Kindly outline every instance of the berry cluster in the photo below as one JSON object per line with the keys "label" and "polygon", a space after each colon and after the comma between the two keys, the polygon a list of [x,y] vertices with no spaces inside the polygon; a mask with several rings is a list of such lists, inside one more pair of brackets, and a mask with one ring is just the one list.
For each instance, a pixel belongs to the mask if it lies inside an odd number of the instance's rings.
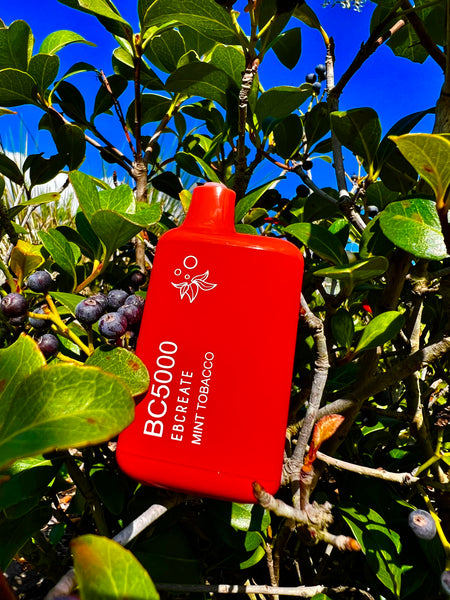
{"label": "berry cluster", "polygon": [[[145,275],[139,271],[133,271],[128,279],[129,286],[127,290],[113,289],[108,294],[96,293],[81,300],[75,307],[75,318],[85,329],[88,339],[87,346],[70,326],[73,317],[62,317],[54,303],[49,291],[53,283],[52,277],[47,271],[39,270],[30,275],[26,282],[26,290],[35,293],[30,295],[18,292],[10,292],[0,299],[0,313],[12,326],[31,327],[39,347],[46,357],[51,357],[59,353],[60,340],[55,334],[67,338],[80,347],[85,354],[91,354],[94,348],[94,333],[91,326],[98,322],[98,331],[104,338],[122,343],[121,338],[126,334],[126,343],[131,346],[135,341],[143,312],[144,298],[135,294],[136,290],[147,282]],[[43,298],[36,298],[35,294],[43,295]]]}
{"label": "berry cluster", "polygon": [[322,64],[318,64],[315,68],[315,72],[309,73],[306,75],[305,80],[308,83],[312,84],[313,91],[315,95],[319,95],[321,91],[321,82],[326,79],[326,66]]}
{"label": "berry cluster", "polygon": [[[35,310],[37,315],[42,315],[42,319],[31,317],[29,313],[29,305],[28,301],[23,294],[16,292],[12,292],[3,297],[0,302],[0,310],[12,325],[22,325],[28,319],[29,324],[38,332],[42,333],[37,339],[38,346],[46,357],[52,356],[58,352],[59,346],[59,341],[57,337],[51,333],[44,333],[43,332],[51,326],[43,307],[37,307]],[[27,281],[27,287],[32,291],[38,293],[47,294],[52,285],[53,280],[50,274],[46,271],[41,270],[30,275]]]}
{"label": "berry cluster", "polygon": [[100,334],[109,339],[116,339],[121,337],[128,331],[135,331],[139,325],[142,317],[144,302],[143,298],[134,294],[128,294],[126,290],[113,289],[106,295],[98,293],[81,301],[75,308],[75,315],[79,322],[86,327],[90,327],[98,321],[98,327]]}

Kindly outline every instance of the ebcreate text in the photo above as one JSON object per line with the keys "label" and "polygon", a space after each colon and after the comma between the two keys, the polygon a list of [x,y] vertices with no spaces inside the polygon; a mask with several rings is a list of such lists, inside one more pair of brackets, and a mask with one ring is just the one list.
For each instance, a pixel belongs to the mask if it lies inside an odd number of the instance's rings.
{"label": "ebcreate text", "polygon": [[210,396],[210,388],[214,370],[214,353],[207,351],[197,361],[193,361],[193,366],[180,371],[177,367],[176,362],[178,347],[173,341],[163,341],[159,346],[155,369],[151,378],[151,384],[145,401],[147,405],[147,418],[144,424],[143,435],[161,438],[169,435],[172,442],[188,441],[192,444],[199,446],[202,442],[207,420],[207,407]]}

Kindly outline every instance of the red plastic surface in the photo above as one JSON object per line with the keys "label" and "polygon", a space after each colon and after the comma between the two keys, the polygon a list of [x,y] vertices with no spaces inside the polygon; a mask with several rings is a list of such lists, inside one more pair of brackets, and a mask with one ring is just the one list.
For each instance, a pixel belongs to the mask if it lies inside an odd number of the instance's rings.
{"label": "red plastic surface", "polygon": [[119,464],[126,473],[144,483],[194,494],[242,502],[254,502],[251,483],[256,480],[270,493],[276,493],[280,482],[303,271],[303,259],[298,249],[291,243],[279,239],[236,233],[234,227],[234,192],[219,184],[207,184],[194,190],[190,209],[182,226],[165,233],[158,242],[137,347],[137,355],[145,362],[150,374],[150,388],[145,398],[138,404],[134,421],[119,436],[117,455]]}

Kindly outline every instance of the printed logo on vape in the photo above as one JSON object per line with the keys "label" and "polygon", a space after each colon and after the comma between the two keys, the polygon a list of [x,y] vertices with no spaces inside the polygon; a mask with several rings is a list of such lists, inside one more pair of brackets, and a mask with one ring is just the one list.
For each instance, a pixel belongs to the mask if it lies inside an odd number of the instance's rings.
{"label": "printed logo on vape", "polygon": [[[207,270],[203,273],[198,275],[193,275],[189,273],[184,273],[184,281],[180,283],[171,282],[173,286],[179,290],[181,299],[187,296],[191,304],[195,300],[200,290],[205,291],[210,291],[218,285],[207,281],[209,274],[209,270]],[[190,271],[197,268],[198,260],[193,254],[185,257],[183,264],[184,268],[188,271]],[[183,275],[183,269],[178,268],[173,272],[177,276]]]}

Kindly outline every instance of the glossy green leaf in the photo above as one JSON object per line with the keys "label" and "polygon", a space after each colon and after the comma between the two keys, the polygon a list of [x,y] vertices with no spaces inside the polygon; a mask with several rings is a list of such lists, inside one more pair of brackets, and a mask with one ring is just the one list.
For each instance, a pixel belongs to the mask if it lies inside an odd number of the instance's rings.
{"label": "glossy green leaf", "polygon": [[113,540],[103,537],[92,535],[84,535],[72,540],[71,547],[74,559],[74,566],[81,597],[85,600],[121,600],[128,598],[135,600],[159,600],[159,595],[149,575],[132,553]]}
{"label": "glossy green leaf", "polygon": [[166,88],[170,91],[177,93],[182,93],[188,95],[199,96],[219,103],[222,107],[226,107],[227,101],[226,94],[226,90],[231,87],[235,86],[226,73],[209,63],[201,62],[195,62],[182,66],[170,75],[166,82]]}
{"label": "glossy green leaf", "polygon": [[[141,124],[144,125],[152,122],[161,121],[169,110],[172,103],[171,99],[166,96],[155,94],[149,94],[141,94],[141,103],[142,119]],[[135,110],[135,102],[133,99],[127,111],[126,119],[128,127],[132,131],[134,130]]]}
{"label": "glossy green leaf", "polygon": [[390,203],[383,211],[380,216],[380,223],[383,234],[395,245],[419,258],[434,260],[440,260],[448,256],[435,203],[431,200],[423,198],[408,198],[403,200]]}
{"label": "glossy green leaf", "polygon": [[296,7],[293,14],[298,19],[310,27],[320,30],[321,26],[320,22],[317,16],[310,6],[305,3],[299,3]]}
{"label": "glossy green leaf", "polygon": [[387,160],[388,160],[390,154],[396,147],[394,143],[390,138],[390,136],[400,136],[408,133],[428,114],[434,110],[432,108],[427,110],[419,111],[408,115],[402,118],[394,124],[383,138],[379,146],[377,153],[377,162],[378,166]]}
{"label": "glossy green leaf", "polygon": [[438,201],[444,201],[445,194],[450,184],[450,139],[446,136],[435,134],[407,134],[400,136],[391,136],[392,141],[396,144],[404,156],[421,176],[432,188]]}
{"label": "glossy green leaf", "polygon": [[353,534],[361,546],[369,567],[379,580],[394,594],[396,598],[400,598],[400,593],[402,569],[402,562],[400,556],[401,545],[399,535],[388,527],[382,516],[372,509],[367,507],[349,506],[345,507],[341,505],[340,512],[351,529]]}
{"label": "glossy green leaf", "polygon": [[384,234],[380,225],[380,215],[378,215],[368,223],[361,236],[359,247],[359,254],[361,258],[367,258],[375,256],[386,256],[394,249],[394,245]]}
{"label": "glossy green leaf", "polygon": [[332,316],[331,323],[331,329],[335,340],[338,346],[343,348],[349,350],[352,344],[355,329],[352,317],[347,309],[341,308]]}
{"label": "glossy green leaf", "polygon": [[41,497],[46,490],[49,484],[55,476],[59,469],[59,465],[52,464],[51,461],[40,456],[21,459],[13,464],[4,472],[11,478],[0,485],[0,510],[6,509],[26,499],[31,499],[35,496]]}
{"label": "glossy green leaf", "polygon": [[202,35],[221,43],[233,45],[239,45],[239,40],[231,16],[227,11],[212,0],[203,0],[199,2],[195,0],[185,0],[181,3],[176,0],[156,0],[150,6],[146,12],[144,19],[144,23],[146,28],[156,25],[162,25],[171,21],[175,21],[180,24],[187,25]]}
{"label": "glossy green leaf", "polygon": [[[113,69],[115,73],[123,77],[129,81],[134,81],[134,72],[133,57],[124,48],[120,47],[113,50],[112,61]],[[146,89],[155,90],[164,90],[165,88],[162,82],[152,69],[149,68],[145,62],[141,62],[141,83]]]}
{"label": "glossy green leaf", "polygon": [[335,265],[339,265],[348,261],[347,255],[343,246],[337,237],[321,226],[309,223],[295,223],[286,227],[285,231],[299,240],[316,254],[325,260]]}
{"label": "glossy green leaf", "polygon": [[59,58],[55,55],[41,53],[32,57],[29,64],[28,71],[35,81],[38,87],[39,92],[43,95],[45,91],[51,85],[58,75],[59,67]]}
{"label": "glossy green leaf", "polygon": [[59,99],[57,100],[62,110],[68,117],[81,124],[87,123],[85,103],[84,98],[80,91],[72,84],[66,81],[62,81],[58,83],[57,92]]}
{"label": "glossy green leaf", "polygon": [[[98,237],[93,230],[88,220],[83,212],[80,210],[76,212],[75,220],[76,228],[81,237],[84,241],[90,248],[92,251],[93,258],[101,260],[103,248],[101,242]],[[73,242],[75,240],[68,240]],[[90,256],[87,253],[86,256]]]}
{"label": "glossy green leaf", "polygon": [[10,68],[16,69],[20,71],[27,71],[29,61],[31,57],[34,43],[34,38],[29,25],[24,20],[16,20],[8,27],[0,28],[0,70]]}
{"label": "glossy green leaf", "polygon": [[190,27],[186,26],[180,26],[177,28],[183,37],[187,51],[194,51],[198,57],[202,57],[211,50],[214,46],[216,42],[210,38],[203,35],[194,29]]}
{"label": "glossy green leaf", "polygon": [[78,303],[84,298],[75,294],[70,294],[66,292],[50,292],[50,296],[68,309],[71,314],[75,317],[75,308]]}
{"label": "glossy green leaf", "polygon": [[[25,165],[30,158],[29,169],[29,174],[31,185],[33,186],[45,184],[55,178],[64,167],[66,163],[65,157],[59,154],[55,154],[47,159],[40,155],[28,155]],[[54,201],[60,198],[60,194],[53,194],[53,201]],[[50,202],[51,193],[47,195],[43,195],[42,198],[47,196],[48,200],[42,203]]]}
{"label": "glossy green leaf", "polygon": [[69,274],[72,279],[76,282],[75,262],[74,255],[70,244],[63,235],[63,234],[55,229],[51,229],[46,232],[42,231],[39,232],[39,236],[44,246],[51,256],[56,264],[60,266],[65,272]]}
{"label": "glossy green leaf", "polygon": [[221,44],[217,44],[214,49],[211,56],[211,63],[226,73],[230,78],[235,83],[237,87],[240,87],[242,78],[242,74],[245,69],[245,58],[242,50],[232,46],[225,46]]}
{"label": "glossy green leaf", "polygon": [[36,104],[37,85],[33,78],[27,73],[14,69],[6,68],[0,71],[0,104],[5,107],[19,106],[26,104]]}
{"label": "glossy green leaf", "polygon": [[107,346],[99,346],[89,358],[85,362],[86,365],[95,366],[120,378],[129,391],[131,395],[135,396],[144,392],[148,389],[149,383],[149,375],[145,364],[134,354],[124,348]]}
{"label": "glossy green leaf", "polygon": [[275,143],[275,153],[287,160],[297,152],[302,142],[303,130],[303,124],[298,114],[290,114],[279,122],[273,129],[273,135]]}
{"label": "glossy green leaf", "polygon": [[330,130],[330,121],[328,107],[325,101],[317,104],[305,115],[304,126],[307,143],[306,149],[308,153],[313,145],[326,135]]}
{"label": "glossy green leaf", "polygon": [[57,202],[61,198],[61,194],[57,192],[47,192],[46,194],[42,194],[24,202],[22,202],[16,206],[11,207],[8,212],[8,216],[14,217],[20,213],[21,211],[30,206],[41,206],[44,204],[49,204],[52,202]]}
{"label": "glossy green leaf", "polygon": [[102,241],[106,250],[106,256],[110,257],[115,250],[126,243],[141,230],[158,221],[161,216],[161,206],[157,204],[138,206],[139,210],[133,214],[125,214],[109,210],[98,210],[92,217],[91,224],[94,231]]}
{"label": "glossy green leaf", "polygon": [[48,54],[55,54],[68,45],[75,43],[83,43],[91,46],[95,46],[94,43],[87,40],[82,36],[70,30],[59,30],[49,34],[43,41],[39,49],[39,53]]}
{"label": "glossy green leaf", "polygon": [[387,342],[394,338],[400,331],[405,321],[404,315],[396,311],[388,311],[378,315],[371,320],[365,327],[355,350],[355,354],[382,346]]}
{"label": "glossy green leaf", "polygon": [[299,87],[281,86],[272,88],[263,93],[258,99],[256,105],[256,114],[260,125],[267,118],[280,119],[285,117],[290,114],[298,108],[311,96],[312,88],[310,84],[303,84]]}
{"label": "glossy green leaf", "polygon": [[413,167],[404,157],[399,150],[396,146],[389,154],[381,166],[380,177],[382,181],[390,190],[402,193],[403,195],[407,195],[416,184],[417,180],[417,173]]}
{"label": "glossy green leaf", "polygon": [[98,115],[107,112],[114,104],[114,99],[118,99],[123,92],[127,89],[128,83],[126,79],[120,75],[114,74],[107,77],[108,86],[111,92],[106,88],[105,84],[101,84],[95,98],[93,114],[90,119],[92,123]]}
{"label": "glossy green leaf", "polygon": [[22,185],[24,181],[23,175],[21,171],[14,161],[5,154],[0,153],[0,172],[9,179],[18,185]]}
{"label": "glossy green leaf", "polygon": [[99,206],[103,209],[107,209],[119,212],[128,213],[134,213],[136,210],[136,201],[130,186],[123,183],[115,188],[109,188],[99,191]]}
{"label": "glossy green leaf", "polygon": [[241,562],[239,566],[241,570],[249,568],[255,565],[263,559],[266,555],[265,549],[261,545],[256,548],[251,556],[245,561]]}
{"label": "glossy green leaf", "polygon": [[301,55],[302,45],[301,28],[293,28],[281,34],[275,41],[272,46],[272,48],[280,62],[286,67],[291,70],[296,66]]}
{"label": "glossy green leaf", "polygon": [[90,221],[94,212],[102,208],[97,187],[91,178],[87,175],[79,171],[72,171],[68,176],[73,187],[80,206],[88,221]]}
{"label": "glossy green leaf", "polygon": [[78,169],[84,160],[86,149],[86,141],[84,132],[82,128],[75,124],[69,123],[63,123],[58,129],[53,137],[59,153],[59,158],[62,158],[70,170]]}
{"label": "glossy green leaf", "polygon": [[4,413],[8,412],[15,396],[18,388],[25,379],[35,371],[46,364],[45,358],[40,351],[35,341],[29,336],[22,334],[18,338],[13,344],[6,348],[0,350],[0,404]]}
{"label": "glossy green leaf", "polygon": [[168,73],[175,71],[178,65],[178,61],[186,52],[186,47],[182,35],[176,29],[169,29],[157,35],[153,36],[145,48],[145,55],[153,65]]}
{"label": "glossy green leaf", "polygon": [[238,202],[235,209],[235,222],[238,223],[242,220],[247,213],[256,203],[263,194],[268,190],[275,187],[277,182],[281,179],[276,179],[260,186],[259,186],[248,193],[242,198]]}
{"label": "glossy green leaf", "polygon": [[370,280],[383,274],[389,268],[389,261],[384,257],[378,256],[362,260],[359,260],[346,265],[342,265],[334,267],[326,267],[313,272],[314,276],[327,277],[346,282],[352,286],[356,283]]}
{"label": "glossy green leaf", "polygon": [[131,26],[119,13],[110,0],[57,0],[62,4],[97,17],[100,23],[111,33],[119,37],[124,38],[131,42],[133,34],[133,30]]}
{"label": "glossy green leaf", "polygon": [[11,561],[20,549],[32,535],[38,532],[47,524],[51,517],[52,511],[50,506],[41,506],[34,509],[17,519],[7,519],[0,516],[0,569],[5,570]]}
{"label": "glossy green leaf", "polygon": [[367,187],[365,194],[365,199],[367,207],[372,205],[377,207],[381,210],[390,203],[399,199],[399,193],[390,189],[381,181],[377,181]]}
{"label": "glossy green leaf", "polygon": [[422,63],[428,58],[428,52],[420,42],[420,40],[411,23],[406,22],[405,26],[399,29],[394,36],[390,37],[387,41],[387,46],[389,46],[395,55],[399,57],[405,58],[417,63]]}
{"label": "glossy green leaf", "polygon": [[[62,449],[103,442],[115,436],[131,422],[134,412],[134,403],[128,391],[119,379],[94,367],[77,366],[66,364],[57,364],[36,369],[19,383],[6,399],[0,397],[0,469],[20,458],[44,453],[57,448]],[[9,410],[5,411],[4,404],[9,405]]]}
{"label": "glossy green leaf", "polygon": [[271,521],[270,512],[264,509],[260,505],[250,504],[232,503],[231,510],[231,518],[230,523],[232,527],[241,531],[254,532],[265,531],[269,526]]}
{"label": "glossy green leaf", "polygon": [[183,189],[182,183],[175,173],[166,171],[151,179],[151,185],[157,190],[162,192],[172,198],[179,200],[180,198],[180,194]]}
{"label": "glossy green leaf", "polygon": [[346,111],[335,111],[330,114],[331,123],[331,127],[341,143],[348,148],[355,154],[363,159],[369,166],[373,163],[381,138],[381,125],[377,113],[371,108],[357,108]]}

